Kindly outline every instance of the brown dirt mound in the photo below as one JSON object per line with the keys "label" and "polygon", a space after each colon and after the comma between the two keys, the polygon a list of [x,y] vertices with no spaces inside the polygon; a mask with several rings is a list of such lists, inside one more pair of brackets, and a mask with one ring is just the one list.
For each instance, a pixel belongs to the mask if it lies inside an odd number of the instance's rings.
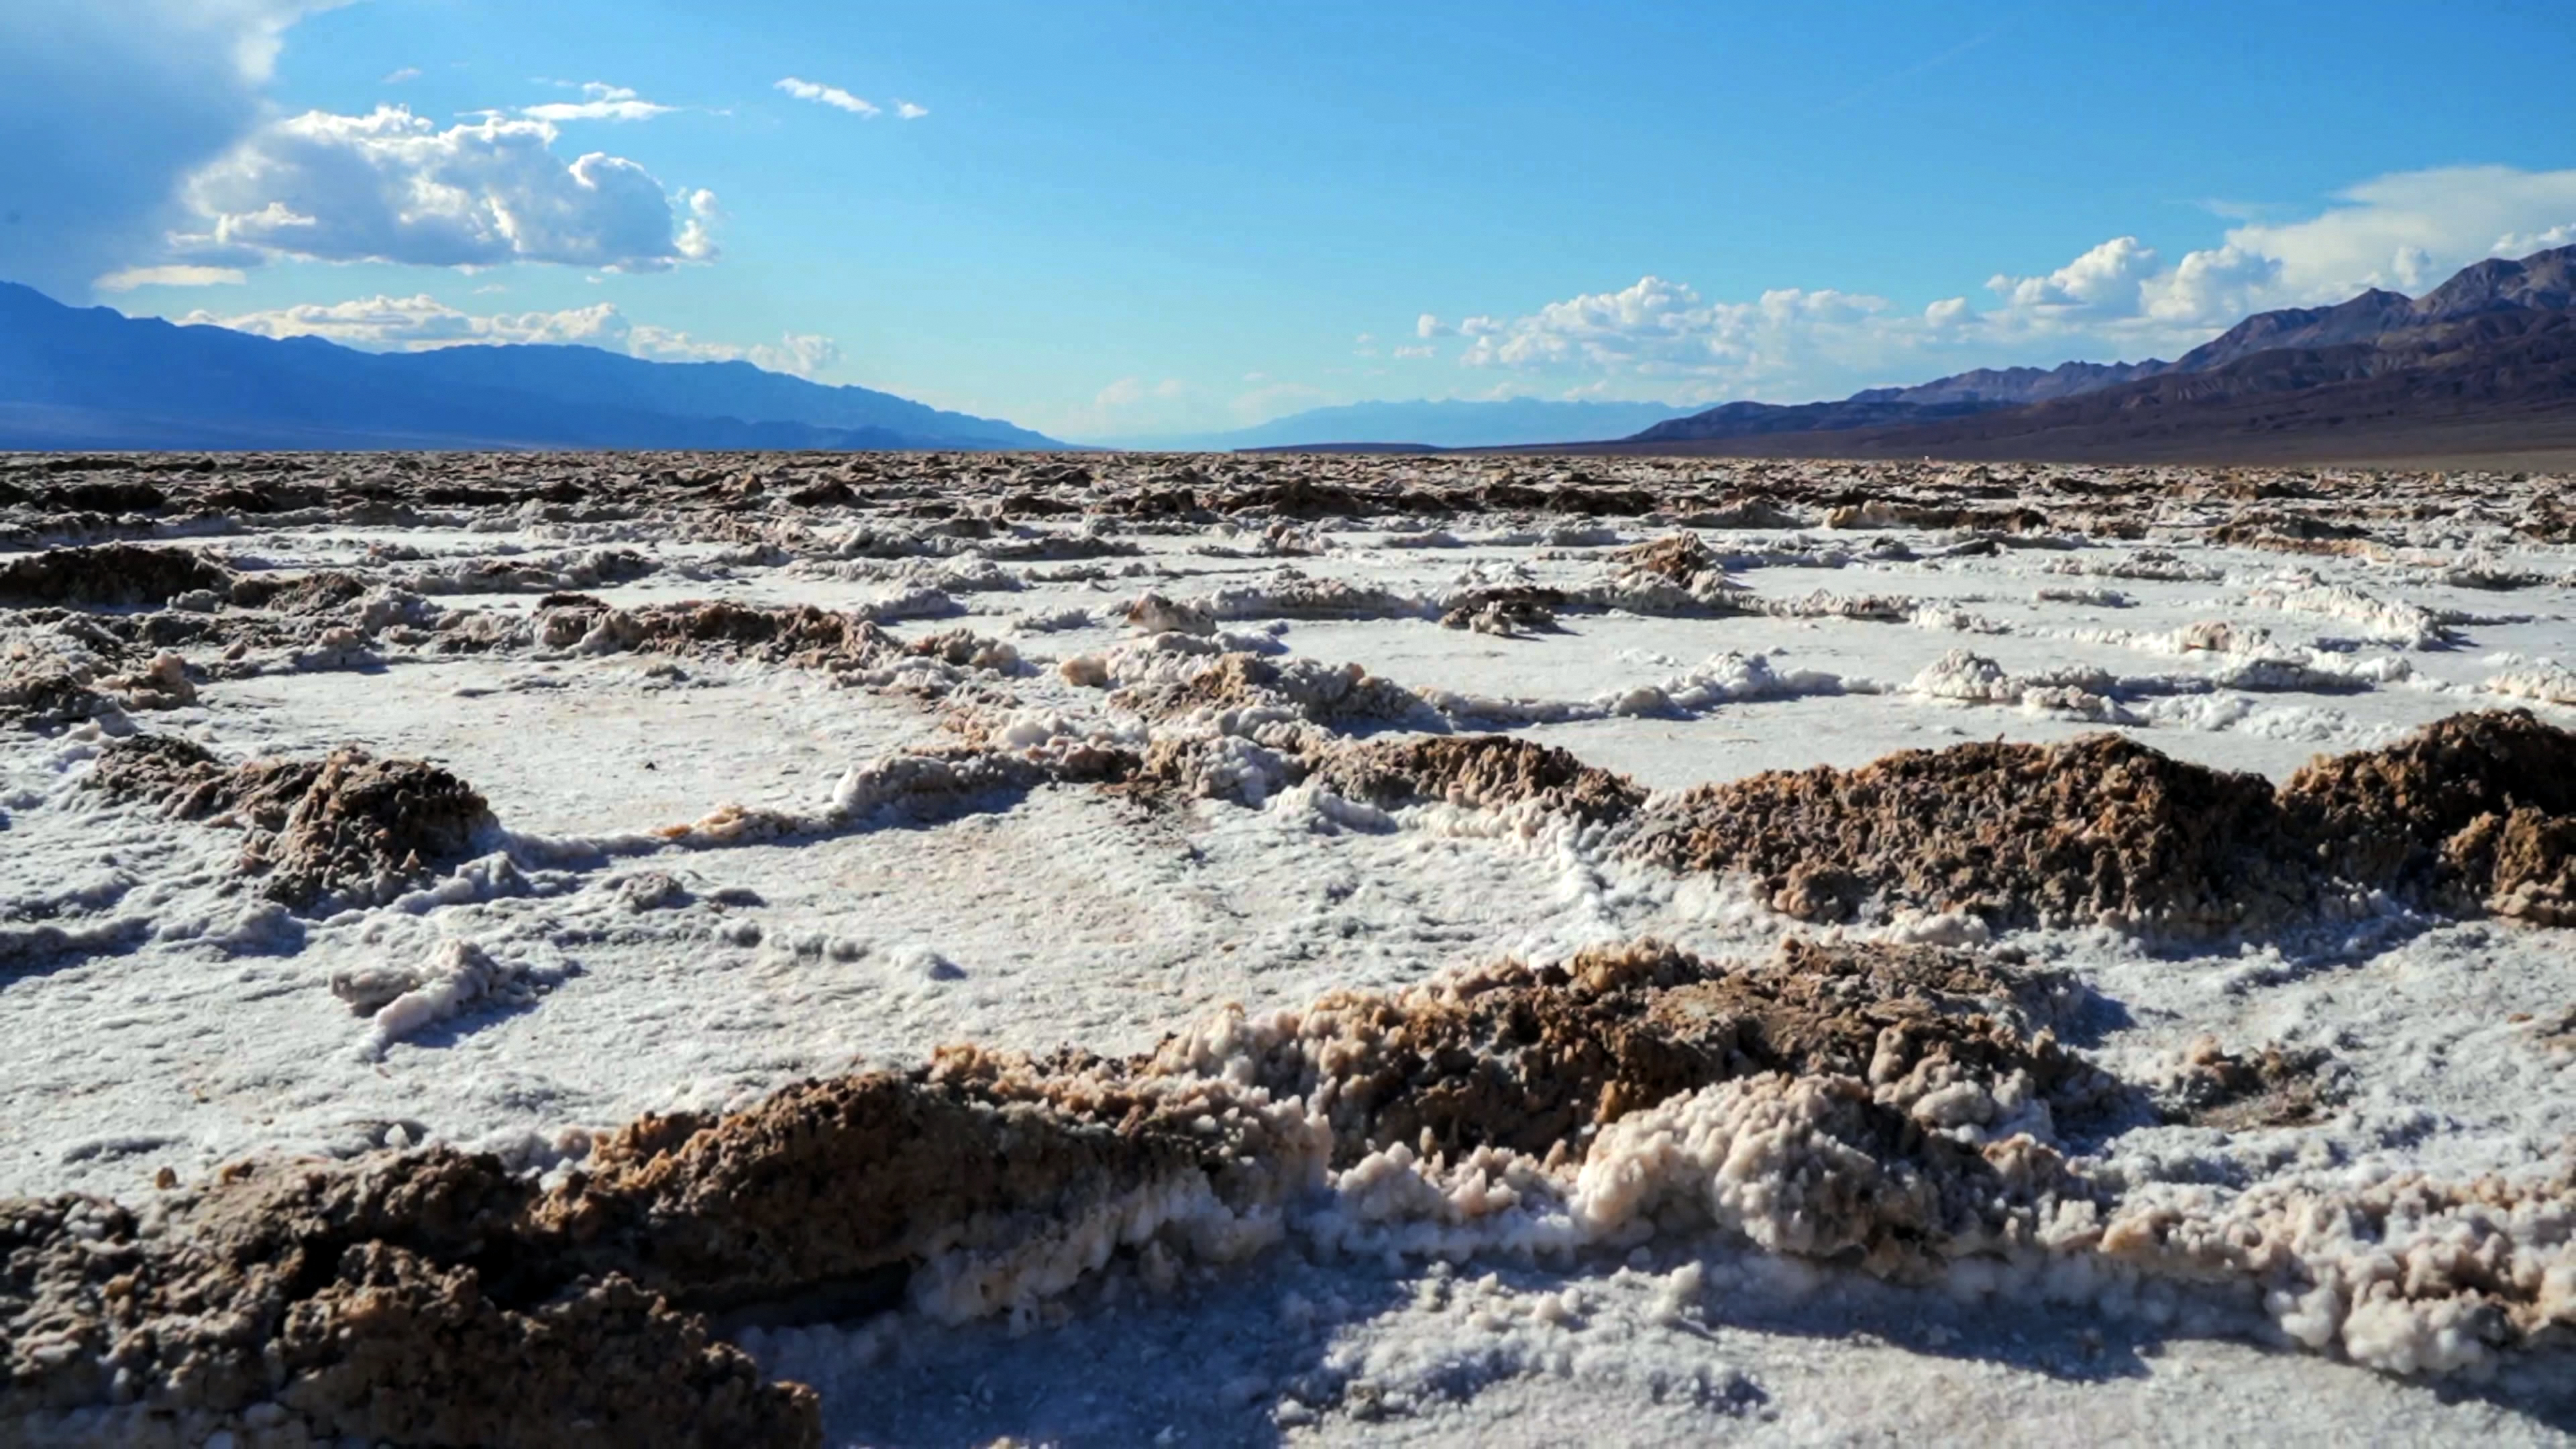
{"label": "brown dirt mound", "polygon": [[1847,920],[1872,900],[1936,911],[1966,911],[1997,923],[2116,921],[2186,928],[2225,927],[2306,903],[2314,889],[2304,862],[2280,835],[2269,784],[2257,776],[2214,771],[2173,760],[2123,736],[2097,733],[2059,746],[1983,743],[1891,755],[1861,769],[1769,772],[1736,782],[1696,787],[1638,820],[1630,851],[1675,869],[1747,872],[1780,911],[1807,919]]}
{"label": "brown dirt mound", "polygon": [[1395,740],[1347,746],[1331,753],[1312,776],[1344,796],[1384,807],[1419,801],[1446,800],[1471,808],[1501,806],[1536,798],[1550,812],[1570,812],[1592,822],[1624,818],[1644,802],[1647,792],[1624,777],[1584,763],[1568,751],[1502,735]]}
{"label": "brown dirt mound", "polygon": [[124,1439],[198,1444],[223,1429],[302,1427],[308,1436],[429,1445],[817,1444],[821,1433],[812,1393],[766,1381],[745,1354],[710,1339],[704,1322],[615,1277],[554,1285],[560,1274],[529,1258],[519,1226],[529,1189],[490,1160],[435,1150],[358,1170],[301,1163],[229,1170],[212,1189],[175,1205],[176,1222],[155,1232],[117,1205],[77,1197],[0,1204],[0,1324],[6,1324],[10,1375],[0,1382],[0,1415],[18,1423],[37,1410],[125,1404]]}
{"label": "brown dirt mound", "polygon": [[149,801],[179,819],[232,822],[249,832],[239,865],[244,874],[263,875],[262,894],[301,908],[334,897],[380,898],[426,874],[433,863],[466,853],[478,833],[495,822],[485,800],[463,781],[437,766],[411,760],[379,760],[354,747],[343,747],[320,761],[267,760],[227,768],[201,747],[173,736],[139,735],[112,743],[102,752],[89,782],[115,799]]}
{"label": "brown dirt mound", "polygon": [[2459,715],[2437,722],[2395,746],[2318,760],[2298,772],[2280,792],[2281,813],[2298,838],[2315,842],[2318,862],[2345,879],[2455,906],[2485,904],[2491,909],[2558,925],[2576,918],[2576,764],[2576,736],[2519,710]]}
{"label": "brown dirt mound", "polygon": [[244,607],[265,608],[292,614],[328,614],[368,593],[369,583],[346,572],[333,570],[316,572],[292,578],[250,577],[233,583],[230,593],[231,601]]}
{"label": "brown dirt mound", "polygon": [[1330,1080],[1336,1164],[1397,1144],[1452,1158],[1486,1145],[1539,1156],[1580,1149],[1586,1133],[1628,1113],[1711,1084],[1770,1073],[1842,1075],[1878,1084],[1957,1070],[1988,1081],[2018,1070],[2070,1107],[2092,1105],[2109,1091],[2109,1081],[2032,1028],[2024,1004],[2038,1005],[2058,986],[2048,978],[2016,978],[1977,958],[1926,948],[1827,948],[1792,942],[1773,963],[1750,971],[1708,962],[1653,941],[1583,952],[1564,967],[1533,971],[1513,963],[1441,990],[1330,993],[1307,1010],[1299,1037],[1270,1053],[1253,1079],[1273,1093],[1309,1097]]}
{"label": "brown dirt mound", "polygon": [[2549,925],[2576,924],[2576,735],[2515,711],[2454,715],[2389,748],[2318,759],[2275,794],[2263,779],[2178,762],[2120,735],[2095,734],[2058,746],[1994,743],[1894,754],[1861,769],[1776,772],[1692,789],[1636,816],[1627,851],[1677,870],[1744,871],[1777,909],[1806,920],[1850,920],[1866,907],[1966,911],[2001,925],[2107,923],[2191,932],[2257,925],[2313,908],[2322,898],[2377,890],[2438,909],[2483,910]]}
{"label": "brown dirt mound", "polygon": [[1309,659],[1294,658],[1277,662],[1244,652],[1228,652],[1183,681],[1124,687],[1109,695],[1112,707],[1154,720],[1187,714],[1200,709],[1237,709],[1265,706],[1292,712],[1314,723],[1397,720],[1428,711],[1421,699],[1388,680],[1370,675],[1358,664],[1333,666]]}
{"label": "brown dirt mound", "polygon": [[542,601],[536,626],[538,641],[550,647],[747,659],[832,672],[880,670],[908,659],[931,659],[962,667],[1005,669],[1017,661],[1016,651],[1006,643],[960,630],[946,631],[909,644],[867,619],[808,606],[757,607],[722,600],[618,609],[584,594],[553,594]]}
{"label": "brown dirt mound", "polygon": [[232,574],[187,551],[110,542],[92,547],[61,549],[17,559],[0,568],[0,599],[19,604],[48,604],[78,607],[129,607],[166,604],[175,595],[201,589],[223,592],[231,588]]}

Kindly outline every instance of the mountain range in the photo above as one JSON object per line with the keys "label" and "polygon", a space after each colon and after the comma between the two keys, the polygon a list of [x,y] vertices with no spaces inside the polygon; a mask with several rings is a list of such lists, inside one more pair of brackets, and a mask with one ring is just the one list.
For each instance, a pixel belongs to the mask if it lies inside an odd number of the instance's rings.
{"label": "mountain range", "polygon": [[1913,387],[1871,389],[1839,401],[1798,405],[1732,403],[1658,424],[1605,448],[1620,451],[1859,456],[2171,461],[2560,450],[2576,443],[2576,245],[2521,258],[2481,260],[2418,299],[2375,288],[2332,307],[2284,309],[2257,314],[2174,360],[1977,371]]}
{"label": "mountain range", "polygon": [[866,388],[825,386],[741,362],[657,363],[579,346],[525,345],[464,346],[416,353],[368,353],[313,338],[270,339],[214,326],[188,326],[61,304],[27,287],[0,282],[0,449],[447,449],[464,448],[1059,449],[1065,444],[1006,422],[945,411]]}
{"label": "mountain range", "polygon": [[1312,409],[1230,432],[1142,437],[1114,441],[1146,450],[1237,451],[1308,448],[1324,444],[1349,449],[1373,444],[1423,448],[1475,448],[1553,442],[1573,438],[1624,437],[1690,411],[1687,407],[1660,403],[1566,401],[1511,399],[1367,402]]}
{"label": "mountain range", "polygon": [[[2419,298],[2374,288],[2335,306],[2264,311],[2173,360],[1984,369],[1807,404],[1730,403],[1687,414],[1664,404],[1524,400],[1365,403],[1313,410],[1228,434],[1134,441],[1139,445],[1192,450],[1478,448],[1795,456],[2010,458],[2080,461],[2216,461],[2488,455],[2576,450],[2576,246],[2474,264]],[[579,346],[468,346],[413,353],[368,353],[312,338],[279,339],[62,305],[26,287],[0,282],[0,450],[588,448],[748,449],[1061,449],[1068,445],[1006,422],[943,411],[869,388],[825,386],[739,362],[657,363]]]}

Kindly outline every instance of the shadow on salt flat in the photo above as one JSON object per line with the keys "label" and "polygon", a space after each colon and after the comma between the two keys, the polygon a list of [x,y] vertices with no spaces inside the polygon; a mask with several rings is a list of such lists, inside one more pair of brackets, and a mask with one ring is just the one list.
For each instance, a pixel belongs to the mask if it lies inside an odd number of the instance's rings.
{"label": "shadow on salt flat", "polygon": [[[2106,1425],[2149,1406],[2139,1396],[2200,1387],[2193,1370],[2158,1366],[2182,1342],[2211,1344],[2270,1382],[2246,1386],[2253,1394],[2326,1393],[2345,1403],[2353,1430],[2455,1433],[2519,1426],[2529,1436],[2576,1430],[2576,1363],[2535,1362],[2521,1387],[2415,1384],[2313,1357],[2259,1347],[2223,1306],[2178,1301],[2128,1316],[1889,1284],[1710,1243],[1692,1251],[1580,1261],[1569,1269],[1486,1261],[1391,1268],[1375,1261],[1321,1263],[1277,1249],[1247,1268],[1193,1276],[1163,1297],[1143,1297],[1134,1275],[1116,1269],[1056,1326],[936,1328],[904,1315],[838,1328],[747,1329],[739,1339],[772,1373],[812,1384],[823,1394],[828,1443],[976,1447],[1003,1437],[1059,1445],[1273,1444],[1318,1431],[1328,1440],[1527,1436],[1539,1426],[1516,1422],[1515,1387],[1552,1382],[1552,1399],[1569,1389],[1592,1434],[1638,1443],[1781,1436],[1792,1424],[1841,1414],[1855,1347],[1876,1359],[1869,1415],[1890,1431],[1958,1432],[1958,1394],[1987,1398],[2000,1430],[2074,1409]],[[2127,1383],[2138,1392],[2113,1405],[2055,1394]]]}

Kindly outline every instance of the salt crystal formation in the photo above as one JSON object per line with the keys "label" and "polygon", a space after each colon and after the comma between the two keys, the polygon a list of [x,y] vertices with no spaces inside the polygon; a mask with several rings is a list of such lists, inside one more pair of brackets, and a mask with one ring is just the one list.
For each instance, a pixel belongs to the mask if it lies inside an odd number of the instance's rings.
{"label": "salt crystal formation", "polygon": [[[2393,1437],[2546,1435],[2576,1420],[2576,1178],[2562,1141],[2576,1089],[2576,757],[2566,480],[2504,475],[1449,457],[258,457],[0,459],[0,1441],[77,1444],[738,1444],[1376,1435],[1480,1441],[1562,1421],[1690,1440],[1744,1419],[1796,1440],[2111,1418],[2175,1341],[2224,1352],[2159,1424],[2210,1435],[2283,1402],[2367,1404]],[[1944,1352],[1986,1361],[1965,1388],[1818,1393],[1815,1384],[1946,1371]],[[1159,1334],[1232,1369],[1103,1368]],[[2142,1345],[2129,1371],[2061,1366],[2118,1341]]]}

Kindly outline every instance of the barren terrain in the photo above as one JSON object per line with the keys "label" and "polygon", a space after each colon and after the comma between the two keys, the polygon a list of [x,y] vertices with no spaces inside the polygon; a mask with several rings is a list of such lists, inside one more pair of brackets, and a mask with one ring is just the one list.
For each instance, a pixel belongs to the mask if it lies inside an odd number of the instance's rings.
{"label": "barren terrain", "polygon": [[2576,513],[2553,475],[1613,458],[681,455],[0,457],[0,1441],[59,1444],[1490,1442],[2454,1438],[2562,1442],[2576,1416]]}

